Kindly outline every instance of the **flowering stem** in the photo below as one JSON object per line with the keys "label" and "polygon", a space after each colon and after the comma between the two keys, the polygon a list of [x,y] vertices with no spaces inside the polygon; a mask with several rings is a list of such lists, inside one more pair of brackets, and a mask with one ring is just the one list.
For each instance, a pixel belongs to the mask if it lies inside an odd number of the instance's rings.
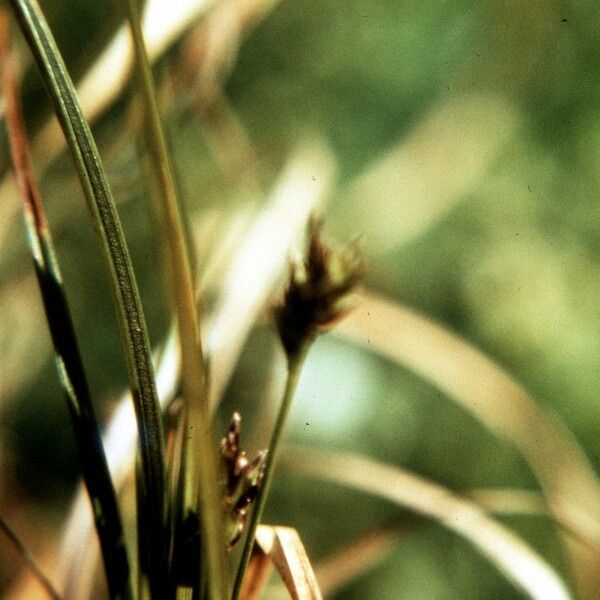
{"label": "flowering stem", "polygon": [[275,468],[278,452],[292,402],[306,356],[312,342],[312,338],[307,338],[297,351],[288,356],[288,370],[287,379],[282,401],[271,437],[265,462],[265,469],[261,485],[249,520],[248,529],[232,593],[232,600],[237,600],[240,594],[245,574],[251,557],[256,531],[261,519],[266,503]]}

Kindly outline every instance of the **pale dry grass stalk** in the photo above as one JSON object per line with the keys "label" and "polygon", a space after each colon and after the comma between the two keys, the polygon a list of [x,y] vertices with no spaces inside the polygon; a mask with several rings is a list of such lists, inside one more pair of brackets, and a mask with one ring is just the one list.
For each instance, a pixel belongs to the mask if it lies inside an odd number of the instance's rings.
{"label": "pale dry grass stalk", "polygon": [[275,568],[284,584],[292,600],[322,600],[322,594],[304,546],[297,531],[289,527],[260,525],[256,532],[255,546],[245,582],[240,594],[240,600],[258,600],[261,596],[260,592],[266,581],[271,568]]}
{"label": "pale dry grass stalk", "polygon": [[303,447],[287,446],[283,458],[286,468],[313,478],[326,480],[379,496],[438,522],[468,540],[516,586],[531,598],[538,600],[568,600],[572,597],[563,581],[547,563],[519,537],[487,515],[481,508],[472,501],[461,497],[441,486],[400,468],[357,455]]}
{"label": "pale dry grass stalk", "polygon": [[[438,324],[404,306],[373,294],[365,293],[356,309],[337,331],[343,337],[364,348],[381,354],[405,366],[437,387],[469,412],[487,428],[513,445],[529,464],[540,483],[550,511],[556,521],[577,533],[577,538],[586,539],[590,530],[596,538],[600,525],[600,484],[587,458],[569,429],[549,411],[543,408],[503,369],[469,343]],[[580,544],[571,536],[566,542],[581,594],[592,599],[600,562],[596,553],[590,551],[589,546]]]}

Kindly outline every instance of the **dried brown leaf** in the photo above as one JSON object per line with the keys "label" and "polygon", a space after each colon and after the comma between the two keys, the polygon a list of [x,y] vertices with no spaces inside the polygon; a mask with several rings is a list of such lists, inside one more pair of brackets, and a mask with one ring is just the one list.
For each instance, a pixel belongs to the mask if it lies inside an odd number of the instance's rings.
{"label": "dried brown leaf", "polygon": [[256,600],[261,587],[265,582],[268,572],[266,563],[262,557],[267,558],[279,574],[293,600],[321,600],[322,596],[310,562],[303,544],[297,531],[293,528],[277,526],[260,525],[257,529],[253,554],[254,566],[247,571],[245,583],[240,596],[242,600]]}

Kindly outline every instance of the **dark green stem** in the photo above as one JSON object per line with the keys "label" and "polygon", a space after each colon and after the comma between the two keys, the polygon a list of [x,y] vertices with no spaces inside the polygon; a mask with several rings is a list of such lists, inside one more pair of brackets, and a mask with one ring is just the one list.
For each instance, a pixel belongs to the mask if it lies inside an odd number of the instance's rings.
{"label": "dark green stem", "polygon": [[17,84],[10,48],[10,24],[6,14],[2,12],[0,30],[0,54],[2,62],[2,80],[6,109],[6,118],[12,158],[21,199],[27,235],[55,352],[58,371],[69,409],[84,480],[91,504],[104,562],[110,598],[126,599],[132,597],[129,565],[118,506],[107,463],[70,312],[45,215],[31,166]]}
{"label": "dark green stem", "polygon": [[306,355],[311,344],[310,340],[305,342],[288,360],[288,375],[281,405],[276,420],[269,445],[265,463],[265,469],[261,485],[249,521],[247,535],[245,540],[232,594],[232,600],[237,600],[241,591],[245,574],[251,557],[257,528],[260,522],[266,503],[273,477],[279,449],[293,398],[299,379]]}
{"label": "dark green stem", "polygon": [[138,290],[120,222],[99,155],[88,125],[83,116],[73,85],[41,9],[35,0],[11,0],[12,6],[52,99],[56,113],[70,148],[109,270],[111,286],[119,319],[122,340],[139,433],[142,464],[142,484],[136,492],[143,495],[147,518],[148,543],[145,549],[152,567],[151,571],[158,582],[164,572],[165,469],[163,432],[146,327]]}
{"label": "dark green stem", "polygon": [[223,540],[217,476],[216,454],[211,436],[204,359],[201,341],[199,319],[190,259],[187,247],[179,202],[173,175],[173,171],[158,107],[154,83],[142,34],[137,0],[127,0],[129,22],[131,30],[145,111],[146,132],[149,143],[149,156],[160,194],[159,211],[161,234],[164,241],[167,258],[167,275],[174,309],[177,316],[179,340],[181,351],[181,390],[188,407],[186,412],[187,434],[183,436],[182,459],[181,497],[182,506],[174,506],[171,514],[185,519],[193,514],[197,515],[201,526],[201,546],[202,562],[195,565],[194,572],[207,584],[207,595],[210,600],[221,600],[226,594],[225,544]]}

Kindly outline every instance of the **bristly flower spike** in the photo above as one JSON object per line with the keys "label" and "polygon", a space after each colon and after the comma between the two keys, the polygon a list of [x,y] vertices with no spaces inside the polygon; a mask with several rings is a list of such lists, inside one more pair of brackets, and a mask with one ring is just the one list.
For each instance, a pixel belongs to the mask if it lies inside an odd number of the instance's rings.
{"label": "bristly flower spike", "polygon": [[289,359],[295,358],[301,347],[315,338],[317,334],[330,328],[347,313],[352,303],[351,292],[363,276],[364,268],[357,241],[340,250],[334,250],[324,242],[321,234],[322,224],[320,219],[312,217],[309,228],[309,239],[306,258],[303,263],[292,263],[289,279],[282,303],[274,309],[274,317],[282,344]]}

